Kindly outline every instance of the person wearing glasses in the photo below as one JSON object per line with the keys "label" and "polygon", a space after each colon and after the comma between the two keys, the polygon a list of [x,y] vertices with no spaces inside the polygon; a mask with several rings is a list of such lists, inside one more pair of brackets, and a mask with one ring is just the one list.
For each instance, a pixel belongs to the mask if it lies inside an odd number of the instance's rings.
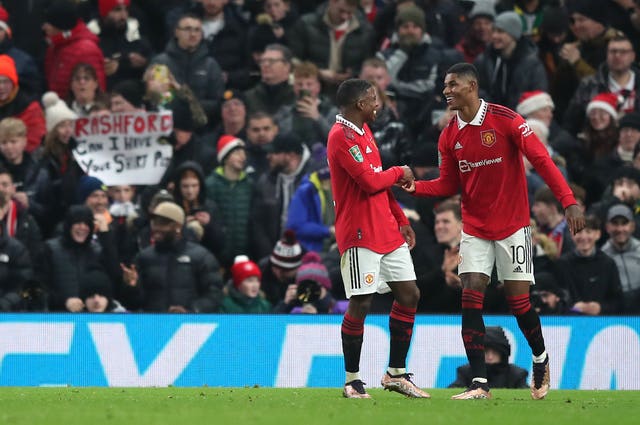
{"label": "person wearing glasses", "polygon": [[174,31],[174,36],[169,42],[164,52],[153,58],[151,63],[166,65],[179,83],[188,85],[202,105],[207,117],[215,117],[224,89],[224,80],[220,66],[209,54],[206,44],[203,40],[202,20],[198,16],[187,13],[180,17]]}
{"label": "person wearing glasses", "polygon": [[264,52],[258,61],[261,78],[260,82],[252,88],[245,92],[246,103],[247,109],[249,114],[260,111],[265,112],[273,116],[278,125],[285,114],[285,108],[295,104],[296,98],[293,87],[289,82],[289,76],[292,66],[292,54],[289,48],[280,44],[275,43],[266,46]]}

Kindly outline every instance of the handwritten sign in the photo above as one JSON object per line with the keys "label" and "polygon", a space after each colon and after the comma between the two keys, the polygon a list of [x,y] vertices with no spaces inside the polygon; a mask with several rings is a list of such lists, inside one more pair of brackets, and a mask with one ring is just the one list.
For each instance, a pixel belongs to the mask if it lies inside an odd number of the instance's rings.
{"label": "handwritten sign", "polygon": [[77,162],[86,173],[100,179],[107,185],[146,185],[159,183],[172,157],[172,147],[162,139],[171,133],[173,124],[171,111],[156,112],[116,113],[77,119],[75,123],[75,135],[78,145],[73,153]]}

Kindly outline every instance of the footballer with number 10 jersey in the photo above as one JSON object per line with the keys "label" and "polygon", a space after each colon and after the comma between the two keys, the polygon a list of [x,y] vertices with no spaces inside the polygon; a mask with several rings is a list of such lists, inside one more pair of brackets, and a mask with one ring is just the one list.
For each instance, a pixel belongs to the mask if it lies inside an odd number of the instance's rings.
{"label": "footballer with number 10 jersey", "polygon": [[463,231],[467,234],[489,240],[502,240],[522,228],[530,225],[530,216],[526,177],[522,155],[523,153],[548,185],[565,209],[576,202],[572,192],[562,175],[550,157],[546,148],[521,116],[506,107],[481,100],[480,108],[474,118],[468,123],[461,120],[460,115],[456,113],[439,137],[438,148],[440,160],[440,177],[430,181],[415,181],[415,196],[453,196],[461,187],[462,201]]}
{"label": "footballer with number 10 jersey", "polygon": [[370,129],[365,123],[362,130],[339,114],[328,136],[327,151],[336,215],[335,226],[338,249],[341,255],[350,247],[362,247],[381,254],[392,252],[406,242],[399,230],[400,226],[408,225],[409,221],[388,188],[404,176],[403,167],[395,166],[383,171],[379,152]]}

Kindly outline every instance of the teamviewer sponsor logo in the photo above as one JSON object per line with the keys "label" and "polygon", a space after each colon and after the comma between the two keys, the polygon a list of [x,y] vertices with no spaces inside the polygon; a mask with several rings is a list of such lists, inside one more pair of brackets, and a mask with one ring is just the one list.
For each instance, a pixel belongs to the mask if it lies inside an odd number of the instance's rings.
{"label": "teamviewer sponsor logo", "polygon": [[502,163],[502,157],[498,157],[496,158],[488,159],[484,159],[479,161],[473,162],[465,160],[459,160],[459,168],[462,173],[470,172],[472,169],[490,165]]}

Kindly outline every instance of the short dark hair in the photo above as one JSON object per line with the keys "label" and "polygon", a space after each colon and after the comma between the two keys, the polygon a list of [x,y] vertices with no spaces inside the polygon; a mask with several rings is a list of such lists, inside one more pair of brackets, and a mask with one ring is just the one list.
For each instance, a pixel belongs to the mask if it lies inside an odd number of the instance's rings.
{"label": "short dark hair", "polygon": [[343,81],[338,88],[336,95],[336,102],[339,107],[342,108],[348,107],[355,104],[372,86],[371,82],[361,79],[353,78]]}
{"label": "short dark hair", "polygon": [[267,45],[264,50],[266,51],[269,50],[273,51],[277,51],[281,53],[284,61],[287,63],[291,64],[292,63],[293,55],[292,51],[286,46],[282,44],[278,43],[273,43]]}
{"label": "short dark hair", "polygon": [[461,62],[453,65],[446,71],[446,74],[456,74],[460,76],[471,78],[478,82],[479,78],[478,72],[474,65],[465,62]]}
{"label": "short dark hair", "polygon": [[562,204],[557,200],[554,194],[550,188],[546,184],[537,190],[534,195],[534,202],[540,202],[544,203],[548,205],[552,205],[556,207],[557,211],[562,212],[563,210]]}
{"label": "short dark hair", "polygon": [[600,218],[594,214],[589,214],[585,216],[585,229],[598,230],[602,230],[602,224]]}

